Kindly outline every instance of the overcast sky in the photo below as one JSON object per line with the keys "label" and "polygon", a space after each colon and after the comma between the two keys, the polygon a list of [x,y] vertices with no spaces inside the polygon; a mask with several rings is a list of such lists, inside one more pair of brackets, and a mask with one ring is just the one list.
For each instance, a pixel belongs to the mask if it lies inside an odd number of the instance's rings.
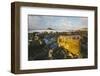
{"label": "overcast sky", "polygon": [[87,28],[88,26],[88,18],[86,17],[82,17],[68,16],[50,16],[36,15],[29,15],[28,18],[28,30],[30,31],[31,30],[35,30],[33,29],[37,30],[41,30],[40,29],[44,30],[48,28],[50,28],[58,30],[68,30],[66,29],[72,30],[82,28]]}

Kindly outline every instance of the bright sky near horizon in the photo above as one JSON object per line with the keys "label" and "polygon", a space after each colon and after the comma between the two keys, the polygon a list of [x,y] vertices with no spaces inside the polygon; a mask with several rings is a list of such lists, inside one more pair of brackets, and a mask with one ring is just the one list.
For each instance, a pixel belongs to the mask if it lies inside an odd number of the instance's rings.
{"label": "bright sky near horizon", "polygon": [[39,29],[44,30],[48,28],[51,28],[57,30],[71,30],[83,28],[87,28],[88,26],[88,17],[79,17],[75,16],[77,17],[73,16],[53,16],[39,15],[29,15],[28,18],[28,30],[30,31],[31,30],[35,30],[33,29],[37,30],[41,30]]}

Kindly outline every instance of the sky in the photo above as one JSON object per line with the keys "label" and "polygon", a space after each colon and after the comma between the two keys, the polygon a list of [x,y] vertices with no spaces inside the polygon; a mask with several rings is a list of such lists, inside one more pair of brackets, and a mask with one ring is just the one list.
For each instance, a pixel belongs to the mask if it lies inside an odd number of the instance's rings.
{"label": "sky", "polygon": [[28,15],[28,28],[29,32],[31,30],[45,30],[49,28],[51,28],[57,30],[74,30],[82,28],[87,28],[88,26],[88,18],[86,17],[79,17],[75,16],[77,17],[73,16],[53,16],[39,15]]}

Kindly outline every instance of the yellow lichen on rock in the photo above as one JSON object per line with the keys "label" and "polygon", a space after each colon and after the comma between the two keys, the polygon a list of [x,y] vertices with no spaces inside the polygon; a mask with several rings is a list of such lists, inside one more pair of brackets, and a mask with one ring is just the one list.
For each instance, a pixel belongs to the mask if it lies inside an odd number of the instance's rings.
{"label": "yellow lichen on rock", "polygon": [[72,36],[59,36],[57,42],[60,48],[61,47],[62,47],[67,50],[66,53],[68,51],[73,54],[79,57],[80,53],[80,39],[79,35],[74,36],[70,35]]}

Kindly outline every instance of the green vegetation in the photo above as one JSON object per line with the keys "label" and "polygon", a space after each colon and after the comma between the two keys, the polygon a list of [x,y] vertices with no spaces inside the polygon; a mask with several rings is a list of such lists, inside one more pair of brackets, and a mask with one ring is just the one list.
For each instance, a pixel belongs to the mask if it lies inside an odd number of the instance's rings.
{"label": "green vegetation", "polygon": [[[28,33],[28,60],[43,60],[58,59],[70,59],[83,58],[87,58],[88,56],[88,48],[87,50],[88,46],[87,30],[81,30],[83,31],[77,30],[79,31],[69,32],[38,32]],[[80,55],[78,56],[70,52],[69,49],[65,49],[64,47],[59,46],[58,41],[57,41],[59,36],[73,36],[73,38],[74,40],[76,35],[79,35],[80,37]],[[52,29],[50,28],[49,28],[50,30]]]}

